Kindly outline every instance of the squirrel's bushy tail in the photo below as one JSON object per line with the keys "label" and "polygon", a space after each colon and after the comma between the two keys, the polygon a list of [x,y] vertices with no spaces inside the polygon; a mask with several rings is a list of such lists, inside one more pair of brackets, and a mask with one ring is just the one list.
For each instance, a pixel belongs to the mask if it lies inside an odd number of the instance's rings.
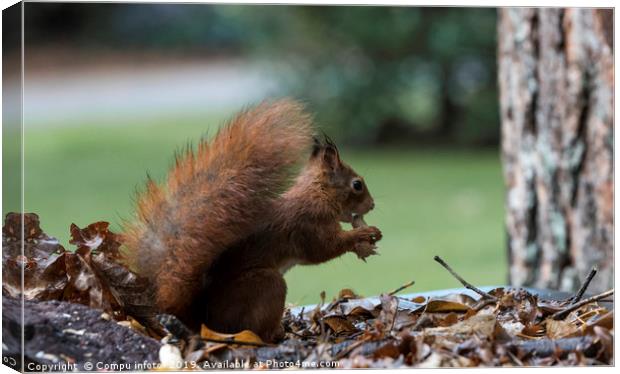
{"label": "squirrel's bushy tail", "polygon": [[304,151],[311,146],[313,131],[311,117],[305,113],[302,105],[288,99],[261,104],[239,114],[218,132],[212,141],[203,140],[195,151],[189,150],[178,156],[166,182],[160,185],[149,179],[145,191],[138,196],[135,220],[124,226],[124,238],[128,260],[141,275],[151,278],[156,288],[158,307],[170,313],[182,315],[192,299],[202,276],[221,253],[237,241],[253,232],[272,203],[289,185],[296,167],[308,153]]}

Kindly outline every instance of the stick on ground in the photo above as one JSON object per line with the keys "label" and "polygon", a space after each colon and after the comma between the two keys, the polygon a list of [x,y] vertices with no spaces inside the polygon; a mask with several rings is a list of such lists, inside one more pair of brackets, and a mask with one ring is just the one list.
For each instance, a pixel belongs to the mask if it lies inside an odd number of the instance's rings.
{"label": "stick on ground", "polygon": [[465,280],[459,275],[442,259],[438,256],[434,256],[434,260],[440,264],[454,276],[464,287],[473,291],[480,295],[483,298],[496,301],[497,298],[479,289],[471,284]]}
{"label": "stick on ground", "polygon": [[416,281],[411,281],[407,283],[388,293],[388,295],[392,296],[401,291],[407,288],[412,286],[415,282]]}
{"label": "stick on ground", "polygon": [[338,360],[343,358],[353,351],[355,349],[367,342],[367,340],[363,339],[359,339],[361,340],[356,341],[348,346],[340,352],[334,357],[334,360]]}
{"label": "stick on ground", "polygon": [[576,294],[570,299],[570,303],[573,304],[579,302],[583,296],[583,295],[587,289],[591,281],[596,274],[598,270],[596,266],[594,266],[590,271],[585,280]]}
{"label": "stick on ground", "polygon": [[610,290],[583,300],[579,302],[572,304],[568,306],[562,310],[555,313],[550,317],[555,320],[559,320],[564,318],[571,312],[581,307],[590,303],[596,302],[608,297],[614,294],[614,289]]}

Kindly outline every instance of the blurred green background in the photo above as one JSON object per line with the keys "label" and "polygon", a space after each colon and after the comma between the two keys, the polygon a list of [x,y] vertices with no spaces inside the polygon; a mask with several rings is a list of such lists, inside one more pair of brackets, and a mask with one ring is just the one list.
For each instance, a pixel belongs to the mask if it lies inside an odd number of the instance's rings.
{"label": "blurred green background", "polygon": [[[366,219],[385,233],[377,255],[364,263],[349,254],[322,266],[293,268],[287,275],[290,303],[314,303],[323,289],[330,298],[346,286],[368,296],[391,290],[412,279],[417,283],[410,291],[457,287],[457,282],[431,259],[437,254],[443,257],[468,280],[479,285],[505,283],[507,272],[503,217],[503,185],[498,148],[499,128],[495,74],[495,9],[420,8],[108,4],[53,4],[30,3],[26,5],[25,164],[25,210],[39,214],[45,231],[68,245],[68,226],[73,222],[81,226],[99,220],[111,221],[115,230],[122,219],[131,217],[133,192],[141,186],[147,173],[162,181],[176,149],[212,132],[240,107],[269,97],[290,96],[303,100],[316,115],[318,124],[342,146],[342,157],[365,177],[378,207]],[[14,161],[5,142],[4,180],[18,178]],[[3,197],[3,213],[20,209],[18,202],[5,187]]]}

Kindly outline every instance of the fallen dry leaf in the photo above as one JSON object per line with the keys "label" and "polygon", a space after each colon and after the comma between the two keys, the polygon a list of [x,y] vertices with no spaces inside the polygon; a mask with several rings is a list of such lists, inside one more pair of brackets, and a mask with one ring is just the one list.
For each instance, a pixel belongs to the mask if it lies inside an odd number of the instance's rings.
{"label": "fallen dry leaf", "polygon": [[70,227],[71,239],[69,243],[77,246],[78,250],[83,249],[105,253],[109,258],[117,259],[120,257],[119,248],[121,244],[118,236],[109,230],[109,222],[100,221],[89,225],[82,229],[72,223]]}
{"label": "fallen dry leaf", "polygon": [[[52,300],[61,298],[68,280],[65,268],[65,250],[56,239],[45,234],[39,226],[39,218],[36,214],[28,213],[23,215],[16,213],[8,213],[3,228],[2,250],[3,280],[3,293],[15,297],[19,297],[23,294],[26,299],[37,300]],[[23,254],[22,251],[22,218],[23,216],[24,227]],[[23,274],[24,287],[22,290],[22,272]]]}
{"label": "fallen dry leaf", "polygon": [[200,337],[208,341],[218,342],[231,344],[255,345],[260,346],[265,345],[261,338],[250,330],[244,330],[238,333],[234,334],[229,334],[221,333],[214,331],[210,329],[205,325],[201,325]]}
{"label": "fallen dry leaf", "polygon": [[323,318],[324,323],[337,335],[345,334],[349,334],[359,331],[356,327],[343,316],[334,315]]}
{"label": "fallen dry leaf", "polygon": [[560,339],[566,337],[572,336],[578,331],[578,327],[574,323],[564,320],[557,321],[552,319],[548,319],[545,324],[546,334],[550,339]]}
{"label": "fallen dry leaf", "polygon": [[472,309],[467,305],[453,301],[433,299],[427,303],[424,310],[426,313],[447,312],[466,312]]}

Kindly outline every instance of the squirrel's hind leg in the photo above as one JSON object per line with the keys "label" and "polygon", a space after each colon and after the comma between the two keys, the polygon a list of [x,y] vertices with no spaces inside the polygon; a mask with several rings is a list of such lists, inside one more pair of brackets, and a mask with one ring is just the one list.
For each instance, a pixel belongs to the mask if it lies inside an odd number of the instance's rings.
{"label": "squirrel's hind leg", "polygon": [[279,271],[272,269],[261,268],[246,271],[242,274],[224,281],[215,282],[207,291],[206,323],[209,328],[226,333],[235,333],[248,329],[259,335],[265,342],[275,342],[284,338],[284,330],[281,324],[286,294],[286,283]]}

